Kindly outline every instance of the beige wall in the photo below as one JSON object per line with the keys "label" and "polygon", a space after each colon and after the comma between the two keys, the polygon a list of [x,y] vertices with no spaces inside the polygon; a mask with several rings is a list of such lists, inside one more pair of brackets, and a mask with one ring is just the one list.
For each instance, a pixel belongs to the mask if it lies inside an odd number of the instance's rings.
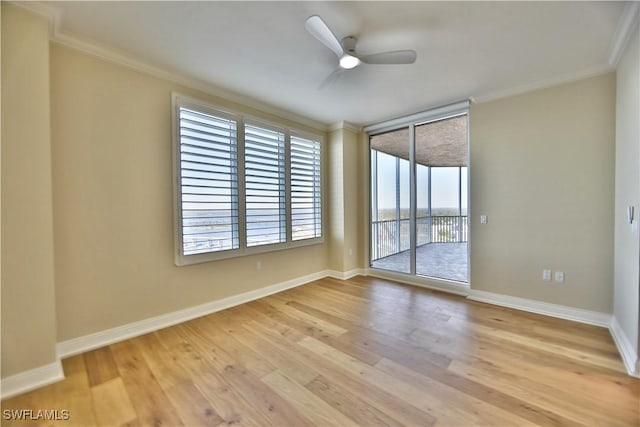
{"label": "beige wall", "polygon": [[370,160],[369,139],[367,134],[363,131],[358,134],[357,159],[357,168],[358,172],[357,183],[357,215],[358,243],[357,262],[358,268],[365,268],[369,267],[369,251],[368,247],[369,245],[370,213],[369,197],[370,188],[369,186],[370,168],[369,164]]}
{"label": "beige wall", "polygon": [[360,220],[359,213],[361,208],[360,187],[359,157],[360,153],[359,134],[353,130],[346,126],[329,133],[329,162],[330,166],[329,187],[330,198],[329,208],[330,214],[329,219],[330,229],[329,268],[339,272],[345,272],[362,267]]}
{"label": "beige wall", "polygon": [[344,198],[344,173],[343,150],[343,129],[338,129],[330,132],[328,138],[328,159],[331,166],[329,173],[328,185],[329,195],[328,202],[329,248],[328,264],[330,269],[338,271],[345,271],[344,258],[345,245],[344,238],[345,224],[344,211],[345,207]]}
{"label": "beige wall", "polygon": [[[639,277],[640,247],[638,224],[640,216],[640,127],[640,31],[637,27],[617,68],[616,128],[615,219],[615,281],[614,314],[616,319],[636,353],[640,355],[640,318],[640,281]],[[632,226],[627,223],[627,206],[635,206],[636,225]]]}
{"label": "beige wall", "polygon": [[357,268],[361,268],[361,258],[359,253],[360,243],[360,227],[361,221],[359,215],[358,207],[360,200],[360,191],[363,191],[359,186],[358,178],[360,174],[358,168],[359,144],[358,134],[348,128],[343,131],[343,146],[344,180],[343,186],[344,196],[344,240],[345,244],[344,263],[343,271],[350,271]]}
{"label": "beige wall", "polygon": [[11,4],[2,1],[2,178],[2,318],[2,378],[55,362],[55,337],[54,275],[50,124],[49,103],[49,45],[47,21]]}
{"label": "beige wall", "polygon": [[[171,137],[171,92],[176,91],[270,120],[282,120],[226,102],[54,44],[51,49],[52,118],[56,274],[57,338],[62,341],[111,328],[321,271],[327,268],[327,243],[302,248],[183,267],[175,267],[173,256]],[[302,130],[312,130],[294,123],[286,123]],[[262,269],[257,271],[257,260],[262,262]]]}
{"label": "beige wall", "polygon": [[[472,105],[470,114],[471,186],[471,288],[607,313],[612,313],[613,246],[613,196],[615,117],[615,73],[609,74],[491,102]],[[541,278],[543,268],[565,271],[565,284],[544,283]],[[478,218],[482,214],[488,215],[488,224],[481,225]]]}

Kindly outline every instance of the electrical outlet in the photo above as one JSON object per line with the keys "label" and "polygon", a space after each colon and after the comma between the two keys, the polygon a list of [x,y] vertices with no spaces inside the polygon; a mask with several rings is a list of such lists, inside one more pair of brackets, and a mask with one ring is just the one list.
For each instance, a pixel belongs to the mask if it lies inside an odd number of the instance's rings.
{"label": "electrical outlet", "polygon": [[564,272],[560,271],[556,271],[554,277],[555,282],[559,283],[563,283],[564,281]]}
{"label": "electrical outlet", "polygon": [[488,219],[487,215],[480,215],[480,223],[482,224],[486,224],[488,223]]}
{"label": "electrical outlet", "polygon": [[256,269],[259,270],[263,269],[262,268],[262,263],[261,261],[257,261],[256,265]]}
{"label": "electrical outlet", "polygon": [[542,280],[548,282],[552,281],[551,280],[552,271],[549,269],[544,269],[542,275]]}

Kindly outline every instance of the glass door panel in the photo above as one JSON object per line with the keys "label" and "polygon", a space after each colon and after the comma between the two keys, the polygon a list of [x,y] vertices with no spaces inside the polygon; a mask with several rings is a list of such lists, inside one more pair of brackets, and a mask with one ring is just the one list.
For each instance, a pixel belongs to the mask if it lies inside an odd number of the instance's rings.
{"label": "glass door panel", "polygon": [[372,267],[404,273],[411,273],[410,254],[410,186],[409,141],[408,128],[395,131],[374,136],[370,138],[371,150],[371,198],[372,202],[371,221],[371,246],[370,250]]}
{"label": "glass door panel", "polygon": [[[467,165],[468,161],[467,146],[467,115],[462,115],[423,124],[415,126],[416,175],[417,199],[418,203],[417,212],[416,274],[424,276],[463,282],[468,282],[467,227]],[[420,202],[421,196],[427,199],[422,203],[428,209],[421,209]],[[421,211],[426,211],[426,218],[422,219]]]}

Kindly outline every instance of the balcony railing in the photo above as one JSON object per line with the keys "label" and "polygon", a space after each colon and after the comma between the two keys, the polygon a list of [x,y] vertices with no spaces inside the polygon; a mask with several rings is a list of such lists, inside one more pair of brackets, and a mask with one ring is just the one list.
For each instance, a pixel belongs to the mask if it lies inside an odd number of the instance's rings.
{"label": "balcony railing", "polygon": [[[468,236],[468,225],[467,216],[433,216],[416,218],[416,230],[417,236],[416,245],[420,246],[431,243],[446,243],[467,242]],[[394,219],[372,222],[371,239],[372,261],[408,250],[410,246],[410,224],[409,219]]]}

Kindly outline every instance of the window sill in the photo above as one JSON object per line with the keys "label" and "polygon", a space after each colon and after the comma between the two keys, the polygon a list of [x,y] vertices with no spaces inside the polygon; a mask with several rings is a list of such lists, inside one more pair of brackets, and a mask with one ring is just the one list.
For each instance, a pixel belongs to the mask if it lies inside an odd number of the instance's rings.
{"label": "window sill", "polygon": [[242,257],[275,252],[291,249],[323,244],[325,239],[322,236],[321,238],[309,239],[284,243],[279,243],[239,249],[190,255],[183,255],[179,253],[175,253],[175,265],[179,267],[210,262],[225,260]]}

